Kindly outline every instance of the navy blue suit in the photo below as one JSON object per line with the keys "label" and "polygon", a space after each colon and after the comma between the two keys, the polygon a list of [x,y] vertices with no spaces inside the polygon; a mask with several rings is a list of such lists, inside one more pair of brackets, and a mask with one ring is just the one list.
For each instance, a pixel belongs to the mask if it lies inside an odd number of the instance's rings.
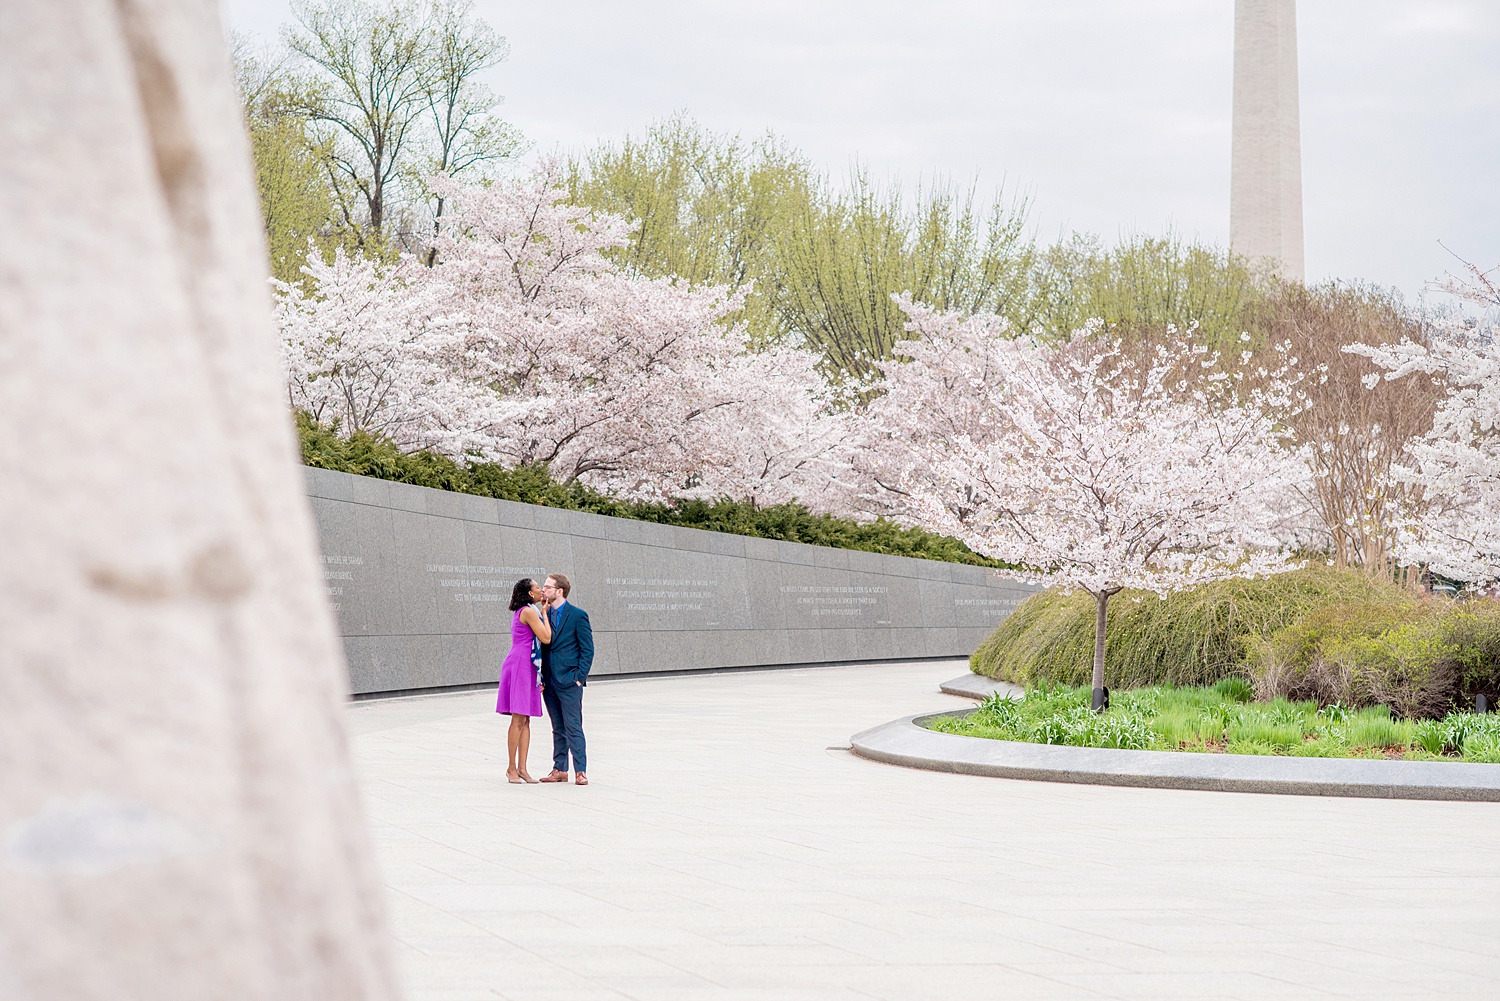
{"label": "navy blue suit", "polygon": [[586,772],[586,748],[582,725],[582,701],[584,687],[593,662],[594,650],[590,619],[585,611],[565,601],[560,607],[548,611],[552,634],[551,642],[542,646],[542,670],[543,698],[552,726],[555,770],[569,771],[569,754],[575,772]]}

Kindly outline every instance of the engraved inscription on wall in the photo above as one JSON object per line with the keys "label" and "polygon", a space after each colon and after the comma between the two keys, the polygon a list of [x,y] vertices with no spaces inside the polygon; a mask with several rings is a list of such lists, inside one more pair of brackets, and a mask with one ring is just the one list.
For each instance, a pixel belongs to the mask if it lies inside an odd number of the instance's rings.
{"label": "engraved inscription on wall", "polygon": [[[898,658],[966,654],[1035,588],[1002,580],[983,568],[952,567],[872,554],[850,555],[801,547],[752,547],[742,540],[684,537],[677,528],[632,523],[617,533],[597,515],[574,512],[530,512],[514,505],[466,500],[461,514],[427,514],[426,505],[454,511],[452,500],[408,484],[371,485],[347,474],[309,468],[306,472],[322,539],[324,586],[346,642],[353,691],[362,693],[494,682],[497,654],[506,647],[510,589],[518,578],[540,578],[554,568],[573,575],[579,603],[590,611],[599,643],[598,673],[800,663],[816,648],[819,656]],[[788,643],[786,630],[837,637],[830,643]]]}
{"label": "engraved inscription on wall", "polygon": [[780,590],[794,616],[798,618],[811,618],[821,625],[890,625],[887,597],[890,587],[874,585],[783,585]]}
{"label": "engraved inscription on wall", "polygon": [[546,569],[538,566],[502,566],[459,564],[427,564],[425,570],[433,579],[442,599],[459,603],[509,603],[514,585],[521,578],[528,577],[540,582],[546,575]]}
{"label": "engraved inscription on wall", "polygon": [[357,581],[356,574],[364,564],[363,558],[356,555],[330,555],[324,554],[322,558],[325,565],[324,576],[326,592],[332,608],[334,612],[342,611],[345,598],[352,596]]}
{"label": "engraved inscription on wall", "polygon": [[1022,601],[1026,599],[1027,595],[1020,598],[1011,597],[1007,598],[954,598],[954,606],[968,612],[975,613],[987,619],[997,619],[1008,615]]}
{"label": "engraved inscription on wall", "polygon": [[684,620],[692,626],[717,626],[721,623],[718,611],[719,580],[693,577],[671,578],[607,577],[604,581],[610,592],[615,612],[633,618],[645,614],[657,619],[668,619],[677,622]]}

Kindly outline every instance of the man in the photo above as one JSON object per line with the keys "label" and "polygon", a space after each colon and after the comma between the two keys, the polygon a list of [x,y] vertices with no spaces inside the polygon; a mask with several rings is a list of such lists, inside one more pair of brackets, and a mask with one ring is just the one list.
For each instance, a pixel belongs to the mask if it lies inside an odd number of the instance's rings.
{"label": "man", "polygon": [[570,753],[577,786],[587,786],[585,741],[582,726],[582,699],[587,677],[592,665],[594,650],[590,619],[584,610],[567,602],[572,585],[565,575],[559,573],[547,576],[542,590],[552,631],[551,642],[541,646],[543,699],[552,725],[554,753],[554,769],[539,781],[546,783],[567,783]]}

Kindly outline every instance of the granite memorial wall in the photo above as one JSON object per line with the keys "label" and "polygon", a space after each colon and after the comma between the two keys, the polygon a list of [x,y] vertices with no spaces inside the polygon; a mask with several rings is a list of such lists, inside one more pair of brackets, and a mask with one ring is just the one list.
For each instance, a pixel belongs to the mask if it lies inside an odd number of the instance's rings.
{"label": "granite memorial wall", "polygon": [[341,628],[355,695],[494,682],[510,639],[509,597],[516,579],[562,571],[573,581],[573,601],[590,612],[596,643],[594,675],[968,655],[1033,588],[977,567],[751,538],[482,498],[308,467],[305,473],[320,538],[328,593]]}

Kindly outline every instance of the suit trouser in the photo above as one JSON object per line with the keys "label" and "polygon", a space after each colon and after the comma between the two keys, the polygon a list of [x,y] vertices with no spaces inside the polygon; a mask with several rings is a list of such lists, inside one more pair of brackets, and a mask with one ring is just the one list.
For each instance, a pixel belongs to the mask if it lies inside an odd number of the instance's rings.
{"label": "suit trouser", "polygon": [[574,772],[586,772],[586,749],[582,723],[582,704],[584,687],[580,685],[566,686],[556,685],[549,681],[544,683],[543,698],[552,726],[554,759],[554,769],[565,772],[569,770],[569,755],[571,751]]}

